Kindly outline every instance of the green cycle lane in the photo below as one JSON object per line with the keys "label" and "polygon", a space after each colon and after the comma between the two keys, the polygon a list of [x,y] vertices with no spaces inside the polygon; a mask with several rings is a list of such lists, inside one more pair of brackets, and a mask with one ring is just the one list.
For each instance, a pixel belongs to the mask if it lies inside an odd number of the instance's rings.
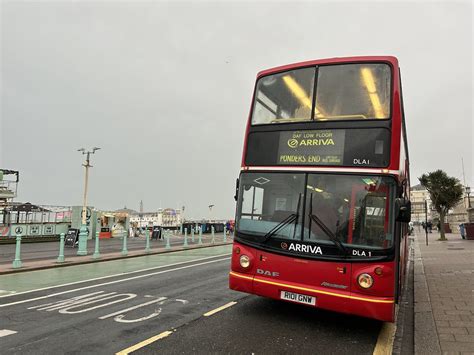
{"label": "green cycle lane", "polygon": [[194,249],[153,255],[147,255],[140,257],[128,258],[110,261],[104,261],[95,263],[41,270],[10,274],[0,276],[0,297],[4,297],[8,295],[54,286],[89,280],[91,279],[115,275],[120,277],[120,274],[138,271],[150,268],[164,267],[173,264],[187,262],[191,262],[199,259],[228,254],[229,257],[233,246],[229,245]]}

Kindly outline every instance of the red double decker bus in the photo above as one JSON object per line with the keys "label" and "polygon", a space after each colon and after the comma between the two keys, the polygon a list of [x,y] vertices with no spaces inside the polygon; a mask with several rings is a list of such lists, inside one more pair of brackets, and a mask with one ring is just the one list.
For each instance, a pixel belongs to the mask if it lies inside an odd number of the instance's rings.
{"label": "red double decker bus", "polygon": [[236,225],[229,284],[233,290],[386,321],[394,321],[396,305],[400,297],[407,264],[408,221],[410,217],[408,152],[398,59],[390,56],[372,56],[317,60],[283,66],[263,71],[258,74],[246,132],[240,175],[236,187]]}

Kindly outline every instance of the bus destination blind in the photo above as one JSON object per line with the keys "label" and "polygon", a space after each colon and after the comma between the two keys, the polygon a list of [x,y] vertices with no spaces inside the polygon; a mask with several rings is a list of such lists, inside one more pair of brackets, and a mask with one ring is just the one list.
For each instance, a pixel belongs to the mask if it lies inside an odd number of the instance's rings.
{"label": "bus destination blind", "polygon": [[278,153],[277,164],[282,165],[343,165],[343,159],[345,134],[345,130],[313,130],[311,131],[280,132],[280,136]]}
{"label": "bus destination blind", "polygon": [[384,167],[388,166],[390,134],[389,130],[384,128],[374,128],[370,129],[336,129],[314,130],[252,132],[248,135],[246,158],[246,164],[250,166],[276,166],[280,165],[291,166],[301,166],[305,165],[320,166],[353,166]]}

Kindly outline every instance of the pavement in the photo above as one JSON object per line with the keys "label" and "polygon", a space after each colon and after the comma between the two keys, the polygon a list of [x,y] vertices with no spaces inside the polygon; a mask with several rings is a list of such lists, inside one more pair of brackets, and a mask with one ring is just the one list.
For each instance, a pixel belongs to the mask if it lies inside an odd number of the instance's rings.
{"label": "pavement", "polygon": [[439,232],[428,233],[428,246],[426,243],[424,231],[416,231],[414,247],[415,254],[414,275],[414,354],[474,354],[474,300],[473,296],[474,276],[474,240],[463,240],[459,234],[446,234],[448,241],[439,241]]}
{"label": "pavement", "polygon": [[150,251],[145,251],[145,237],[127,239],[128,247],[127,255],[122,255],[122,240],[116,238],[100,240],[100,258],[93,258],[94,248],[94,240],[88,240],[88,255],[84,256],[77,256],[77,248],[65,247],[65,262],[57,262],[59,247],[59,242],[37,243],[28,243],[21,246],[21,252],[22,268],[13,268],[12,263],[15,257],[15,245],[2,245],[0,248],[0,275],[5,274],[76,265],[100,262],[140,256],[173,252],[182,250],[211,247],[212,246],[224,245],[232,243],[232,236],[227,236],[225,243],[222,233],[216,233],[213,241],[211,235],[206,234],[202,236],[202,244],[198,244],[198,236],[194,236],[194,241],[188,235],[188,245],[184,247],[184,237],[178,234],[170,236],[170,248],[166,249],[166,243],[164,239],[150,241]]}

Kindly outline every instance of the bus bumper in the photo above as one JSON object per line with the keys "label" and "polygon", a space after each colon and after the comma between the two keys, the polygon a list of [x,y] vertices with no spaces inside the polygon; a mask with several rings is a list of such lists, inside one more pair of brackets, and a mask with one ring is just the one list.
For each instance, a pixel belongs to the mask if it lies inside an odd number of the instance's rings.
{"label": "bus bumper", "polygon": [[257,295],[274,299],[281,300],[281,291],[286,291],[316,297],[316,306],[309,306],[342,313],[357,315],[388,322],[394,322],[394,305],[393,298],[377,297],[363,295],[324,288],[319,288],[312,286],[286,282],[282,283],[274,280],[261,277],[253,276],[232,271],[229,275],[229,287],[234,290]]}

